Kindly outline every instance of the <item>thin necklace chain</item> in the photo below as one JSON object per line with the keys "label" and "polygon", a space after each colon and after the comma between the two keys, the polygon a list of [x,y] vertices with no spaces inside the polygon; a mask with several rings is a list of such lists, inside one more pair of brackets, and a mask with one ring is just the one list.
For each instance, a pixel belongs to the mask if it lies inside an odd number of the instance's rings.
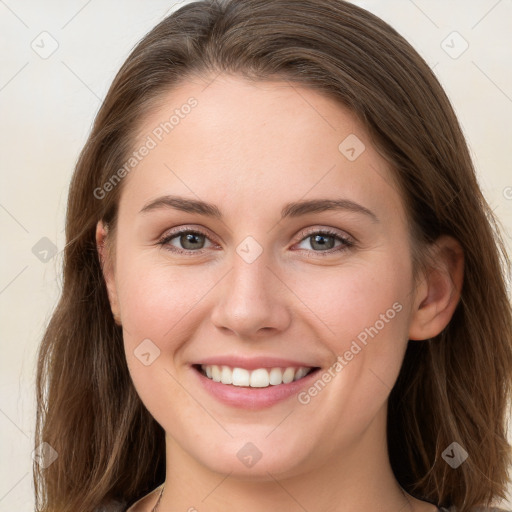
{"label": "thin necklace chain", "polygon": [[158,499],[157,502],[151,512],[156,512],[158,507],[163,494],[164,486],[165,485],[162,485],[162,489],[161,491]]}

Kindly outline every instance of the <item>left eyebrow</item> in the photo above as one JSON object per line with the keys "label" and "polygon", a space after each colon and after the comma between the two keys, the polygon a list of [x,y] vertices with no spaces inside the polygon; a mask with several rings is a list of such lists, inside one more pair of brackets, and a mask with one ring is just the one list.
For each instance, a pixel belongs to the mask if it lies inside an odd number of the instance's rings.
{"label": "left eyebrow", "polygon": [[307,214],[327,211],[346,210],[357,213],[360,213],[370,217],[374,223],[378,223],[379,221],[378,217],[372,211],[356,202],[346,199],[317,199],[313,200],[306,200],[289,203],[281,210],[281,218],[292,217],[296,217]]}
{"label": "left eyebrow", "polygon": [[[380,222],[375,213],[363,206],[353,201],[346,199],[314,199],[287,203],[281,211],[281,219],[287,218],[294,218],[311,213],[317,213],[327,211],[346,210],[363,214],[371,218],[374,223]],[[191,213],[203,215],[221,220],[223,216],[219,208],[214,204],[198,200],[178,196],[166,195],[157,198],[149,202],[141,209],[139,213],[144,213],[163,208],[169,208]]]}

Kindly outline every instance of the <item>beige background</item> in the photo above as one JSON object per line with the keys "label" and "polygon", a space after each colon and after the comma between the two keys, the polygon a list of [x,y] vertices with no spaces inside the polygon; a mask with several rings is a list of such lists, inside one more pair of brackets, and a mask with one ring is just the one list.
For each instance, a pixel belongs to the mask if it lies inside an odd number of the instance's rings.
{"label": "beige background", "polygon": [[[66,194],[74,163],[89,131],[93,119],[113,77],[135,43],[173,8],[173,2],[162,0],[70,0],[66,1],[0,0],[0,32],[2,39],[2,63],[0,67],[1,161],[0,216],[3,263],[0,270],[0,301],[2,336],[2,349],[0,381],[0,511],[33,511],[32,464],[31,456],[34,427],[34,368],[38,343],[59,294]],[[507,242],[511,248],[512,206],[512,175],[510,161],[512,137],[512,0],[363,0],[354,2],[384,18],[409,40],[433,68],[451,99],[465,131],[485,195],[507,230]]]}

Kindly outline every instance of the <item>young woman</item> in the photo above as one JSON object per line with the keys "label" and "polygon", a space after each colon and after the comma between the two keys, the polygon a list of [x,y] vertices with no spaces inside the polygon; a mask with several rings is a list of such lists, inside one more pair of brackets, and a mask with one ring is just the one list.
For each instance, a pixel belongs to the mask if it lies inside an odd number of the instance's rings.
{"label": "young woman", "polygon": [[135,512],[206,511],[397,511],[477,510],[505,497],[510,459],[506,427],[512,370],[512,317],[506,291],[507,257],[496,220],[482,195],[462,132],[446,95],[426,63],[394,29],[370,13],[342,0],[207,0],[186,5],[159,24],[139,43],[116,76],[77,164],[69,194],[62,297],[41,343],[38,371],[37,445],[44,443],[59,456],[50,464],[34,465],[38,512],[117,511]]}

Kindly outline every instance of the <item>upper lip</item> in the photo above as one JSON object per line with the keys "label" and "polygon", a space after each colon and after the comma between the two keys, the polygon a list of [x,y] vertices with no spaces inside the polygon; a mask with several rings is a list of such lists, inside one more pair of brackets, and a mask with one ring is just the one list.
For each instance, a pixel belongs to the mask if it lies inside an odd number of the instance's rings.
{"label": "upper lip", "polygon": [[208,365],[227,366],[235,369],[235,367],[250,370],[261,368],[268,368],[268,369],[276,367],[282,368],[293,367],[302,367],[313,368],[318,367],[313,364],[289,359],[277,358],[279,357],[262,356],[247,358],[239,356],[229,355],[208,357],[193,364],[198,365]]}

